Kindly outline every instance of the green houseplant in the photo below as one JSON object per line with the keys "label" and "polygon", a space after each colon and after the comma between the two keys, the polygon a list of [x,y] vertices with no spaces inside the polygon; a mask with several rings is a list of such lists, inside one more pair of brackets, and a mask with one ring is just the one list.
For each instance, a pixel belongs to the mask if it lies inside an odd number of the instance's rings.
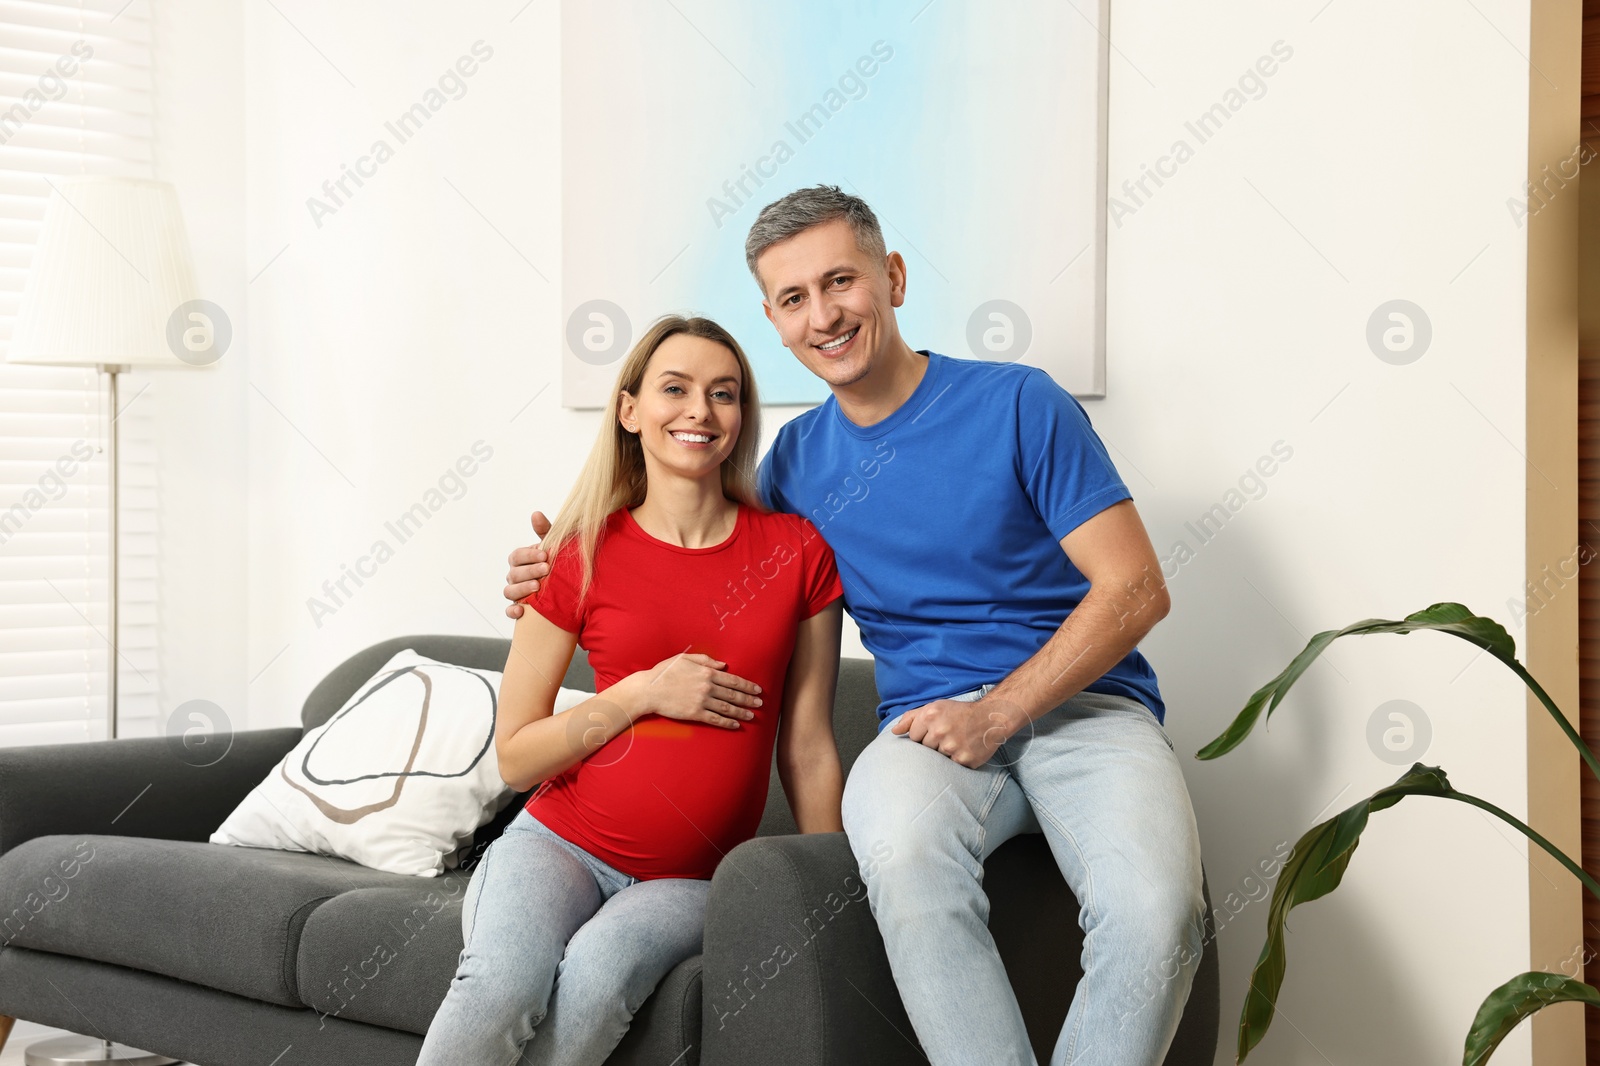
{"label": "green houseplant", "polygon": [[[1267,938],[1254,969],[1240,1019],[1236,1062],[1241,1063],[1266,1034],[1274,1015],[1287,966],[1285,920],[1292,907],[1328,895],[1339,885],[1370,815],[1413,795],[1451,799],[1480,808],[1509,823],[1557,859],[1600,900],[1600,885],[1569,857],[1523,822],[1491,803],[1453,788],[1441,767],[1414,763],[1397,781],[1313,827],[1300,838],[1275,885],[1267,921]],[[1280,674],[1256,691],[1228,728],[1195,755],[1202,760],[1216,759],[1239,745],[1263,716],[1269,718],[1295,682],[1335,639],[1345,636],[1430,630],[1452,635],[1484,649],[1521,678],[1575,746],[1591,771],[1600,779],[1600,763],[1553,701],[1515,656],[1515,641],[1498,622],[1476,615],[1459,603],[1437,603],[1402,620],[1368,619],[1340,629],[1318,632]],[[1522,1019],[1549,1004],[1576,1001],[1600,1007],[1600,990],[1564,975],[1533,970],[1516,976],[1491,992],[1479,1008],[1465,1042],[1462,1066],[1481,1066]]]}

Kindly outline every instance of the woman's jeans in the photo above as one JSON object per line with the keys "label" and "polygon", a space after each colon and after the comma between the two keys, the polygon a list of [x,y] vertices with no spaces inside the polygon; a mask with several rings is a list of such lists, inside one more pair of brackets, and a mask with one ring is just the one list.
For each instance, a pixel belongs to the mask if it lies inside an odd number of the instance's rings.
{"label": "woman's jeans", "polygon": [[417,1066],[510,1066],[514,1064],[602,1064],[619,1043],[637,1011],[667,973],[700,950],[710,881],[690,879],[637,879],[619,871],[556,834],[523,809],[485,852],[462,900],[463,947],[451,986],[426,1035]]}
{"label": "woman's jeans", "polygon": [[[843,823],[863,874],[899,992],[923,1049],[934,1066],[1034,1064],[1025,1024],[988,927],[989,903],[982,886],[983,862],[1001,843],[1022,832],[1042,832],[1065,879],[1079,900],[1085,939],[1081,960],[1056,959],[1063,979],[1078,960],[1084,970],[1050,1061],[1055,1066],[1160,1066],[1174,1037],[1202,951],[1204,909],[1198,836],[1191,801],[1171,742],[1150,710],[1132,698],[1083,691],[1009,738],[986,765],[973,770],[885,726],[854,763],[844,793]],[[995,688],[989,685],[953,698],[974,701]]]}

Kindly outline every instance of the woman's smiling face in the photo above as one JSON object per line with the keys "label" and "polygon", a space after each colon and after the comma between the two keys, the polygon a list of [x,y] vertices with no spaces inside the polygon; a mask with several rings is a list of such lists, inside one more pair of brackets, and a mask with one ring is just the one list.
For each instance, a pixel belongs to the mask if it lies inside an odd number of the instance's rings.
{"label": "woman's smiling face", "polygon": [[693,479],[716,473],[736,443],[742,426],[740,367],[733,353],[717,342],[686,334],[676,334],[661,343],[645,366],[637,396],[622,392],[618,418],[625,429],[638,435],[644,452],[648,475],[669,471]]}

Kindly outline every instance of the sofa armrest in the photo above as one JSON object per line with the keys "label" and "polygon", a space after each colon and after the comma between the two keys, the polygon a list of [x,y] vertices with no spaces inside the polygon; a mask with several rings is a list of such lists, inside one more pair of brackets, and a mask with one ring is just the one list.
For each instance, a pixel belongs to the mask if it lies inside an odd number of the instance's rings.
{"label": "sofa armrest", "polygon": [[233,733],[227,753],[210,765],[200,766],[175,737],[142,737],[80,743],[0,749],[0,855],[32,838],[51,834],[92,833],[204,842],[254,786],[292,749],[302,735],[302,729],[286,727]]}
{"label": "sofa armrest", "polygon": [[758,1062],[781,1062],[804,1066],[865,1062],[890,1066],[922,1066],[926,1063],[899,997],[861,875],[844,833],[757,837],[738,846],[723,859],[714,876],[707,911],[703,950],[702,1041],[704,1066],[742,1066]]}

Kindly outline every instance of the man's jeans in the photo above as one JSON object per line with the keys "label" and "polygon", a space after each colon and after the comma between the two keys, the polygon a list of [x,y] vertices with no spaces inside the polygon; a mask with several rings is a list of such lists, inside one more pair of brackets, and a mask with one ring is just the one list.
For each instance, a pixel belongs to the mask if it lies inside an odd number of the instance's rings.
{"label": "man's jeans", "polygon": [[623,1037],[636,1012],[668,971],[700,950],[710,881],[687,879],[638,880],[614,868],[556,834],[523,809],[486,850],[464,896],[462,918],[464,945],[452,984],[426,1035],[417,1066],[509,1066],[514,1063],[601,1065]]}
{"label": "man's jeans", "polygon": [[[1083,691],[1009,738],[986,765],[974,770],[885,727],[853,764],[844,793],[843,824],[863,873],[898,988],[919,1039],[933,1066],[1035,1064],[1022,1016],[990,933],[982,863],[1000,844],[1018,833],[1042,831],[1068,885],[1081,903],[1083,973],[1051,1059],[1052,1066],[1160,1066],[1177,1029],[1201,955],[1204,923],[1199,840],[1190,799],[1171,741],[1150,710],[1132,698]],[[952,698],[969,701],[986,696],[993,684]],[[1060,959],[1063,973],[1074,960]]]}

